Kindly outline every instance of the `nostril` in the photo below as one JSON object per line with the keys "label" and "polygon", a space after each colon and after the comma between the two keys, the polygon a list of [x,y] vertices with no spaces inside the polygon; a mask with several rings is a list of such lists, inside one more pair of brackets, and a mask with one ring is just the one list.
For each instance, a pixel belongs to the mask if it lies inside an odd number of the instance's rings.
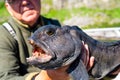
{"label": "nostril", "polygon": [[28,40],[31,45],[35,44],[33,43],[35,42],[31,39],[29,40]]}

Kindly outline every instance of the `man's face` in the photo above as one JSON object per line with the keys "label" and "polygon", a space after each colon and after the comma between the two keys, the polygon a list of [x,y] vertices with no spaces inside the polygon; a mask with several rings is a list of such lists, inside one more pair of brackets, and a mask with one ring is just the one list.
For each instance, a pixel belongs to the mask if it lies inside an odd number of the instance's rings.
{"label": "man's face", "polygon": [[7,8],[10,14],[20,21],[25,24],[27,24],[31,26],[35,23],[38,18],[40,14],[40,9],[41,7],[40,0],[7,0],[6,4],[6,8]]}

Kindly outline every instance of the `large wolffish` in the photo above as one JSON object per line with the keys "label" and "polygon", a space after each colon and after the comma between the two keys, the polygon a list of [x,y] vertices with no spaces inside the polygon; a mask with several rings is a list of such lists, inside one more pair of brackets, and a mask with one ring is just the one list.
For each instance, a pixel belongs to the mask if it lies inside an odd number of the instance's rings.
{"label": "large wolffish", "polygon": [[[42,69],[54,69],[71,64],[69,70],[68,68],[68,73],[69,73],[73,76],[74,80],[88,80],[88,76],[85,67],[82,62],[81,57],[84,54],[82,50],[83,46],[82,41],[86,44],[88,45],[89,49],[90,56],[94,56],[95,58],[95,62],[94,66],[91,71],[92,76],[95,78],[100,79],[107,75],[115,69],[118,68],[120,68],[120,41],[110,42],[101,42],[90,37],[82,31],[82,30],[75,26],[68,26],[60,27],[52,25],[46,25],[48,26],[43,26],[43,27],[38,29],[33,35],[30,39],[30,43],[32,43],[34,50],[33,56],[27,59],[28,62],[33,65]],[[36,54],[39,56],[34,56],[34,54]]]}

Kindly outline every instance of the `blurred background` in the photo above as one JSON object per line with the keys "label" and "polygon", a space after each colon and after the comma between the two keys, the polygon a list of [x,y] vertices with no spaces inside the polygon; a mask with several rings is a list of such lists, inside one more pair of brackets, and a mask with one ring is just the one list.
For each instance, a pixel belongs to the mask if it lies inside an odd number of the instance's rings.
{"label": "blurred background", "polygon": [[[87,29],[104,28],[111,28],[120,27],[120,0],[41,0],[42,2],[42,15],[47,17],[50,18],[58,19],[60,21],[62,25],[76,25],[83,29]],[[9,15],[4,6],[4,0],[0,0],[0,24],[4,22],[9,16]]]}
{"label": "blurred background", "polygon": [[120,0],[42,0],[43,4],[42,5],[42,13],[44,16],[51,17],[55,18],[60,20],[62,24],[77,25],[81,27],[82,28],[95,28],[112,27],[116,27],[120,26]]}

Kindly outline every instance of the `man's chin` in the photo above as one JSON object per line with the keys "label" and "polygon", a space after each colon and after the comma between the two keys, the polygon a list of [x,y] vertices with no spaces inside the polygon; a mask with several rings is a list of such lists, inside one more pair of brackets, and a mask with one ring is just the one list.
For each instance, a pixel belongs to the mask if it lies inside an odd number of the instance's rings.
{"label": "man's chin", "polygon": [[34,24],[37,20],[39,16],[29,15],[30,16],[26,16],[22,17],[23,22],[26,24]]}
{"label": "man's chin", "polygon": [[27,11],[22,14],[22,19],[26,21],[31,21],[29,22],[33,21],[36,21],[38,19],[39,15],[37,12],[33,11]]}

